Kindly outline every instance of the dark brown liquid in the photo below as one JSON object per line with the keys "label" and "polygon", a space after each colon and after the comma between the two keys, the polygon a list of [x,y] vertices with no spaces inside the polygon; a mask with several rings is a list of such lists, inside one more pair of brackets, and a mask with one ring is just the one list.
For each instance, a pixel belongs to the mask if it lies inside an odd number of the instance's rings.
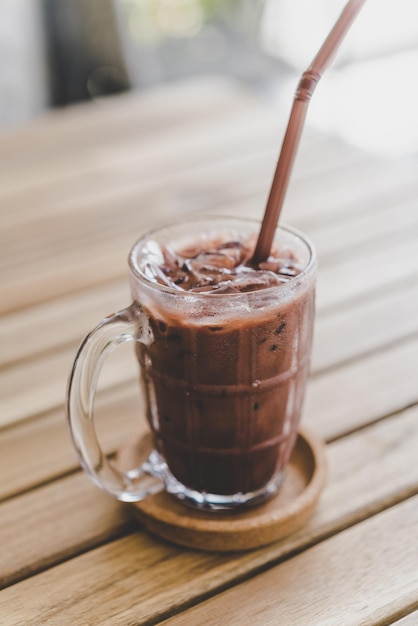
{"label": "dark brown liquid", "polygon": [[[263,488],[273,476],[287,465],[296,437],[309,363],[313,320],[314,296],[312,287],[289,301],[274,307],[264,307],[246,315],[232,310],[222,322],[207,323],[179,314],[170,314],[166,311],[146,310],[153,339],[147,347],[137,342],[137,353],[147,400],[149,422],[153,430],[157,449],[164,457],[174,477],[188,487],[201,492],[223,495],[252,492]],[[161,268],[171,281],[177,280],[177,265],[182,281],[200,290],[194,274],[183,279],[186,266],[171,259]],[[264,289],[258,284],[261,268],[255,268],[253,278],[242,269],[241,259],[237,257],[237,280],[242,282],[244,272],[245,290]],[[269,270],[267,287],[273,283],[279,291],[281,279]],[[219,279],[217,266],[213,272],[214,289],[223,288],[224,276]],[[195,250],[188,254],[193,259],[197,259]],[[198,275],[207,264],[199,264]],[[287,258],[280,267],[290,266]],[[213,295],[203,296],[212,302]]]}

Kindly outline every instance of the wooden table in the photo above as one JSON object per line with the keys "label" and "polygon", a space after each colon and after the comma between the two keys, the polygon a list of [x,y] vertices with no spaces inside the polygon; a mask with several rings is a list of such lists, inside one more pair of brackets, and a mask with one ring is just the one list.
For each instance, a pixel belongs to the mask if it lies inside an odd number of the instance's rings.
{"label": "wooden table", "polygon": [[[306,231],[316,243],[320,261],[315,348],[303,422],[328,442],[329,480],[316,513],[308,525],[285,540],[257,551],[235,554],[215,554],[183,549],[154,538],[136,526],[123,506],[95,488],[79,468],[65,427],[64,400],[66,380],[78,341],[102,316],[129,303],[126,256],[131,243],[145,230],[182,214],[206,211],[261,217],[288,111],[278,114],[276,105],[224,80],[207,80],[164,88],[141,96],[131,95],[51,114],[22,130],[2,136],[0,142],[1,339],[0,536],[0,623],[6,625],[78,625],[189,624],[281,624],[285,626],[418,625],[418,429],[418,198],[417,157],[387,161],[364,153],[306,128],[286,204],[285,220]],[[120,351],[106,368],[99,404],[103,443],[110,452],[118,447],[137,418],[138,400],[132,354]]]}

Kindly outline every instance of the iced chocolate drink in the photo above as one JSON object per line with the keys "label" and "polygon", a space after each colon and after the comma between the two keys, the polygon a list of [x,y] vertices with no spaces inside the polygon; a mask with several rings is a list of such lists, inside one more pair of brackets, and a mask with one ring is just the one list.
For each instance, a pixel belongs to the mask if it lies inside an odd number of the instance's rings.
{"label": "iced chocolate drink", "polygon": [[184,225],[152,233],[135,247],[131,256],[131,267],[142,277],[141,284],[132,281],[133,296],[140,304],[143,321],[136,350],[141,370],[141,378],[147,401],[148,419],[154,435],[155,447],[172,483],[172,491],[193,501],[220,506],[262,499],[278,489],[295,442],[309,367],[314,311],[314,280],[315,264],[311,247],[299,234],[289,229],[278,229],[271,255],[267,261],[253,268],[249,262],[255,241],[258,225],[251,221],[218,219],[197,221],[185,232]]}

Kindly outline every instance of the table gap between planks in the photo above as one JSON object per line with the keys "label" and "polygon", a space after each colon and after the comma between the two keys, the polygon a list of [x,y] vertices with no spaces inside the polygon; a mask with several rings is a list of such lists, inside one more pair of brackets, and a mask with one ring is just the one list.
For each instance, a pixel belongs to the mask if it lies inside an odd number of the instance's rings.
{"label": "table gap between planks", "polygon": [[[304,423],[328,442],[329,479],[317,511],[307,526],[285,540],[256,551],[234,554],[213,554],[176,547],[143,533],[124,507],[97,490],[80,471],[69,441],[63,412],[66,377],[80,339],[101,317],[129,303],[125,258],[134,238],[146,229],[184,215],[205,212],[261,217],[287,114],[273,103],[235,83],[213,78],[164,87],[140,96],[130,95],[54,113],[0,139],[0,345],[1,412],[0,417],[0,613],[2,625],[155,624],[302,624],[377,625],[418,623],[418,581],[416,529],[418,520],[418,388],[416,381],[418,347],[417,158],[384,159],[366,154],[309,128],[304,134],[285,207],[284,219],[305,231],[317,244],[320,264],[312,373],[304,409]],[[144,428],[134,362],[129,351],[119,351],[106,367],[98,400],[101,442],[111,454],[133,428]]]}

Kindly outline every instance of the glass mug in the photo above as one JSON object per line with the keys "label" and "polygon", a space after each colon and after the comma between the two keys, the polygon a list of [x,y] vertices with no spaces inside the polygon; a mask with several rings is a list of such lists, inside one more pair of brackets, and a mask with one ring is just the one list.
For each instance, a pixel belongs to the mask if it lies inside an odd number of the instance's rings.
{"label": "glass mug", "polygon": [[[155,485],[150,489],[150,475],[158,479],[166,491],[186,503],[208,510],[230,509],[247,504],[256,504],[275,494],[280,487],[295,443],[309,368],[313,328],[316,255],[312,245],[300,232],[281,225],[276,231],[275,242],[281,249],[292,250],[302,267],[302,272],[285,283],[250,292],[226,294],[188,292],[153,282],[143,272],[144,258],[154,253],[156,244],[190,243],[202,237],[220,233],[232,239],[258,233],[259,223],[253,220],[220,217],[198,218],[159,229],[144,235],[133,247],[129,257],[129,274],[133,304],[105,319],[85,338],[78,351],[69,380],[67,407],[71,434],[81,465],[97,485],[120,500],[127,502],[139,501],[155,490]],[[96,436],[93,414],[95,388],[104,359],[116,346],[125,341],[134,341],[139,366],[141,386],[154,448],[146,462],[124,473],[103,454]]]}

